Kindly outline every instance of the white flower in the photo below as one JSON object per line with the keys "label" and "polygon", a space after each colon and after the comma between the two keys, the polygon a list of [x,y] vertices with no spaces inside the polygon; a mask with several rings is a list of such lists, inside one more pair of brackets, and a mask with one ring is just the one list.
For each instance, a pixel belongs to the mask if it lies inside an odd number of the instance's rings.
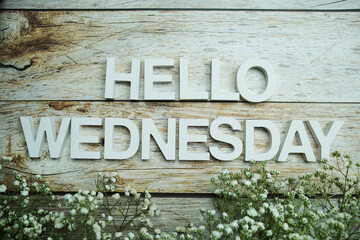
{"label": "white flower", "polygon": [[23,191],[21,191],[21,195],[24,196],[28,196],[29,192],[25,190]]}
{"label": "white flower", "polygon": [[209,210],[208,213],[209,216],[214,216],[216,212],[214,211],[216,210]]}
{"label": "white flower", "polygon": [[0,192],[5,192],[7,188],[3,183],[1,186],[0,184]]}
{"label": "white flower", "polygon": [[105,221],[101,220],[98,222],[100,223],[102,228],[105,228],[106,224]]}
{"label": "white flower", "polygon": [[247,180],[244,180],[242,181],[245,186],[250,186],[251,184],[251,182]]}
{"label": "white flower", "polygon": [[211,235],[213,238],[214,239],[220,239],[220,238],[222,234],[218,231],[213,231],[212,230]]}
{"label": "white flower", "polygon": [[228,235],[234,232],[232,230],[230,227],[226,227],[225,230],[226,234]]}
{"label": "white flower", "polygon": [[256,217],[257,215],[257,211],[253,208],[249,208],[251,209],[247,210],[247,214],[252,217]]}
{"label": "white flower", "polygon": [[257,222],[258,226],[260,229],[260,230],[264,230],[265,228],[264,224],[261,222]]}
{"label": "white flower", "polygon": [[70,212],[70,214],[74,216],[76,214],[76,210],[74,209],[73,208]]}
{"label": "white flower", "polygon": [[122,236],[122,232],[116,232],[115,235],[116,238],[120,238]]}
{"label": "white flower", "polygon": [[289,230],[289,227],[287,223],[284,223],[283,227],[285,231]]}
{"label": "white flower", "polygon": [[272,236],[273,234],[271,230],[267,230],[269,231],[266,231],[266,236]]}
{"label": "white flower", "polygon": [[35,174],[35,179],[38,180],[42,179],[41,178],[41,175],[37,174],[36,176]]}
{"label": "white flower", "polygon": [[120,195],[117,193],[113,195],[112,194],[112,198],[116,199],[114,200],[119,200],[120,199]]}
{"label": "white flower", "polygon": [[145,191],[145,198],[151,198],[151,194],[146,190]]}
{"label": "white flower", "polygon": [[205,225],[204,227],[203,225],[199,227],[198,230],[200,233],[204,233],[206,228],[205,229]]}
{"label": "white flower", "polygon": [[88,214],[88,212],[89,212],[87,208],[83,207],[80,209],[80,212],[83,214]]}
{"label": "white flower", "polygon": [[217,229],[222,230],[224,229],[224,225],[220,223],[220,224],[217,225]]}
{"label": "white flower", "polygon": [[186,228],[184,227],[178,227],[180,226],[176,227],[175,231],[176,229],[176,232],[186,232]]}
{"label": "white flower", "polygon": [[161,234],[161,230],[159,229],[155,229],[154,232],[159,235]]}
{"label": "white flower", "polygon": [[230,225],[232,226],[230,227],[237,229],[239,226],[237,222],[238,221],[233,221]]}
{"label": "white flower", "polygon": [[137,193],[137,192],[135,188],[132,188],[130,191],[130,192],[132,195],[136,195]]}
{"label": "white flower", "polygon": [[262,207],[260,207],[259,212],[261,215],[265,213],[265,209]]}
{"label": "white flower", "polygon": [[60,228],[64,227],[63,223],[60,222],[62,221],[58,218],[55,219],[55,223],[54,227],[58,229],[62,229]]}
{"label": "white flower", "polygon": [[109,215],[107,218],[107,219],[109,222],[113,220],[113,217]]}
{"label": "white flower", "polygon": [[259,174],[254,174],[254,177],[253,175],[252,179],[256,184],[257,182],[261,177],[261,175]]}
{"label": "white flower", "polygon": [[104,195],[102,192],[98,192],[97,195],[98,193],[98,197],[99,199],[103,199]]}
{"label": "white flower", "polygon": [[235,187],[237,184],[238,183],[237,180],[233,180],[230,184],[231,184],[231,186]]}
{"label": "white flower", "polygon": [[101,239],[101,227],[96,223],[94,224],[93,225],[93,230],[95,234],[97,239]]}
{"label": "white flower", "polygon": [[8,162],[12,161],[12,157],[8,156],[2,156],[2,160],[4,161],[8,161]]}
{"label": "white flower", "polygon": [[220,195],[221,193],[221,189],[215,189],[214,193],[217,195]]}
{"label": "white flower", "polygon": [[128,234],[129,239],[133,239],[135,237],[134,233],[131,232],[129,233]]}
{"label": "white flower", "polygon": [[278,218],[280,215],[277,209],[273,206],[272,207],[271,205],[270,210],[275,218]]}

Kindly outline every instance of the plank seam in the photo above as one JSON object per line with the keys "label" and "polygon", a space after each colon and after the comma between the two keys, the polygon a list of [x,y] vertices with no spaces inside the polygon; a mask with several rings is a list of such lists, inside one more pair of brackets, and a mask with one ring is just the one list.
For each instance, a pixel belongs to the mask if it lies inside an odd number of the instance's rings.
{"label": "plank seam", "polygon": [[[149,192],[152,196],[152,198],[210,198],[215,199],[219,197],[216,194],[212,193],[161,193]],[[78,192],[76,191],[55,191],[54,190],[53,195],[58,196],[62,196],[66,194],[73,194]],[[332,199],[339,199],[343,197],[341,194],[337,194],[331,195],[333,194],[328,194],[328,196]],[[286,198],[281,194],[272,194],[272,196],[268,198]],[[323,196],[321,195],[316,195],[316,197],[312,197],[308,196],[310,200],[311,199],[318,199],[316,198]],[[121,193],[123,194],[125,192],[109,192],[108,194],[110,195],[116,193]],[[14,195],[15,193],[16,192],[9,191],[7,195]]]}
{"label": "plank seam", "polygon": [[1,11],[35,11],[39,12],[54,11],[89,11],[93,12],[110,11],[122,11],[126,12],[126,11],[130,12],[153,11],[214,11],[237,12],[277,12],[360,12],[360,8],[352,9],[258,9],[236,8],[238,9],[232,8],[229,9],[225,8],[126,8],[128,9],[122,8],[107,8],[109,9],[104,8],[100,9],[88,8],[77,9],[71,8],[47,9],[30,9],[8,8],[0,8]]}
{"label": "plank seam", "polygon": [[[40,100],[32,100],[34,99],[26,100],[10,100],[6,99],[4,100],[0,99],[0,102],[7,102],[11,103],[24,102],[36,102],[40,103],[57,102],[92,102],[115,103],[123,103],[121,102],[127,103],[125,102],[132,103],[160,103],[158,104],[167,103],[223,103],[244,104],[251,104],[251,103],[243,101],[194,101],[180,100],[172,101],[150,100],[143,101],[129,100],[52,100],[48,99]],[[342,105],[340,104],[355,105],[360,104],[360,102],[326,102],[304,101],[265,101],[267,102],[257,103],[260,104],[337,104]]]}

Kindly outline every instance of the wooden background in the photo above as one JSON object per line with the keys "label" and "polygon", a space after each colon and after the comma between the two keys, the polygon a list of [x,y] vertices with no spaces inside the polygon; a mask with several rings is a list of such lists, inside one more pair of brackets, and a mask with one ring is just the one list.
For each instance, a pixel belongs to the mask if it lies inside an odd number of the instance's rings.
{"label": "wooden background", "polygon": [[[171,230],[170,220],[175,220],[177,225],[188,220],[197,221],[200,207],[211,207],[213,187],[210,182],[210,177],[226,168],[236,171],[248,166],[242,158],[229,162],[223,162],[212,159],[206,162],[186,161],[165,161],[157,146],[152,142],[152,155],[149,161],[140,160],[140,151],[131,159],[120,161],[90,160],[69,160],[70,138],[61,159],[50,159],[45,151],[42,159],[28,159],[24,139],[19,120],[20,116],[31,116],[37,119],[44,116],[53,116],[59,126],[62,117],[120,117],[132,119],[141,130],[141,118],[152,118],[162,133],[166,134],[167,118],[203,118],[212,120],[221,116],[230,116],[239,120],[252,119],[267,119],[272,121],[280,128],[282,140],[290,119],[319,120],[324,128],[329,121],[341,119],[345,122],[330,149],[351,153],[356,159],[360,152],[360,47],[360,1],[331,1],[327,0],[309,1],[204,1],[83,1],[1,1],[0,24],[0,154],[11,154],[16,161],[5,168],[6,173],[16,170],[30,176],[42,174],[44,181],[49,181],[59,194],[85,189],[94,189],[94,178],[98,172],[113,171],[120,173],[120,184],[131,185],[141,191],[147,189],[154,194],[165,215],[158,222]],[[118,71],[124,72],[129,71],[132,58],[174,58],[175,67],[157,72],[173,75],[173,83],[156,87],[161,91],[175,91],[179,95],[179,57],[189,58],[189,89],[195,91],[210,91],[211,58],[221,58],[221,80],[223,89],[234,92],[237,68],[245,61],[252,58],[261,58],[271,62],[278,77],[276,92],[268,102],[257,104],[243,102],[177,101],[167,102],[129,101],[129,85],[117,83],[115,101],[104,100],[106,57],[118,57]],[[300,156],[291,155],[286,163],[278,163],[273,159],[269,164],[270,168],[280,170],[283,176],[293,176],[320,168],[318,163],[306,163]],[[263,75],[254,69],[248,72],[249,87],[256,90],[264,88]],[[256,147],[263,149],[267,146],[266,134],[258,131]],[[116,141],[125,149],[128,136],[124,130],[116,131],[119,137]],[[208,143],[191,145],[192,151],[202,151],[214,143],[208,136]],[[103,128],[86,128],[83,134],[94,134],[103,137]],[[90,150],[103,150],[103,145],[85,146]],[[197,128],[194,133],[207,134],[207,129]],[[9,175],[1,174],[0,181],[9,181]],[[243,130],[234,134],[243,140]],[[140,95],[143,99],[143,74]],[[316,145],[311,139],[316,154]]]}

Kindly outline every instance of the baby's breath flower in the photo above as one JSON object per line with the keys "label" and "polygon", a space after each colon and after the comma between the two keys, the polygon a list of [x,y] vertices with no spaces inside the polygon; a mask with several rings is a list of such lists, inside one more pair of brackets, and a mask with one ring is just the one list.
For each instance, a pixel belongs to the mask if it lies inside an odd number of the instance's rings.
{"label": "baby's breath flower", "polygon": [[209,216],[214,216],[216,214],[215,210],[209,210],[208,213]]}
{"label": "baby's breath flower", "polygon": [[116,193],[111,196],[116,200],[119,200],[120,198],[120,197],[119,193]]}
{"label": "baby's breath flower", "polygon": [[5,192],[7,188],[3,183],[1,186],[0,184],[0,192]]}
{"label": "baby's breath flower", "polygon": [[76,214],[76,210],[74,209],[73,208],[70,212],[70,214],[74,216]]}
{"label": "baby's breath flower", "polygon": [[257,215],[257,211],[253,208],[249,208],[251,209],[247,210],[247,214],[252,217],[256,217]]}
{"label": "baby's breath flower", "polygon": [[11,162],[12,161],[12,157],[8,156],[2,156],[2,160],[4,161]]}
{"label": "baby's breath flower", "polygon": [[88,214],[89,212],[89,210],[87,208],[83,207],[80,209],[80,212],[83,214]]}
{"label": "baby's breath flower", "polygon": [[244,180],[242,181],[245,186],[250,186],[251,184],[251,182],[247,180]]}
{"label": "baby's breath flower", "polygon": [[231,181],[230,185],[234,187],[238,184],[237,180],[232,180],[234,181]]}
{"label": "baby's breath flower", "polygon": [[135,237],[134,233],[130,232],[128,234],[129,239],[133,239]]}
{"label": "baby's breath flower", "polygon": [[29,192],[26,190],[22,191],[21,190],[21,195],[24,196],[28,196]]}
{"label": "baby's breath flower", "polygon": [[211,234],[211,239],[212,239],[216,240],[221,238],[222,234],[221,232],[214,230],[216,231],[212,231]]}
{"label": "baby's breath flower", "polygon": [[224,229],[224,225],[222,224],[218,224],[217,227],[217,229],[222,230]]}

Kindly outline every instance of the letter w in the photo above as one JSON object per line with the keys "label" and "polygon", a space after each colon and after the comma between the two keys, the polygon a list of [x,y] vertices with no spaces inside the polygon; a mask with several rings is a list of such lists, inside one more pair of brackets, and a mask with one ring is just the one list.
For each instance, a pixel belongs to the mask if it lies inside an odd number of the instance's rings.
{"label": "letter w", "polygon": [[41,156],[45,139],[45,131],[47,137],[49,150],[51,158],[59,158],[63,150],[69,131],[70,122],[70,118],[63,118],[61,124],[57,138],[56,139],[56,135],[53,118],[47,117],[41,117],[39,125],[37,135],[35,133],[33,121],[32,117],[20,117],[20,119],[24,135],[30,158],[38,158]]}

